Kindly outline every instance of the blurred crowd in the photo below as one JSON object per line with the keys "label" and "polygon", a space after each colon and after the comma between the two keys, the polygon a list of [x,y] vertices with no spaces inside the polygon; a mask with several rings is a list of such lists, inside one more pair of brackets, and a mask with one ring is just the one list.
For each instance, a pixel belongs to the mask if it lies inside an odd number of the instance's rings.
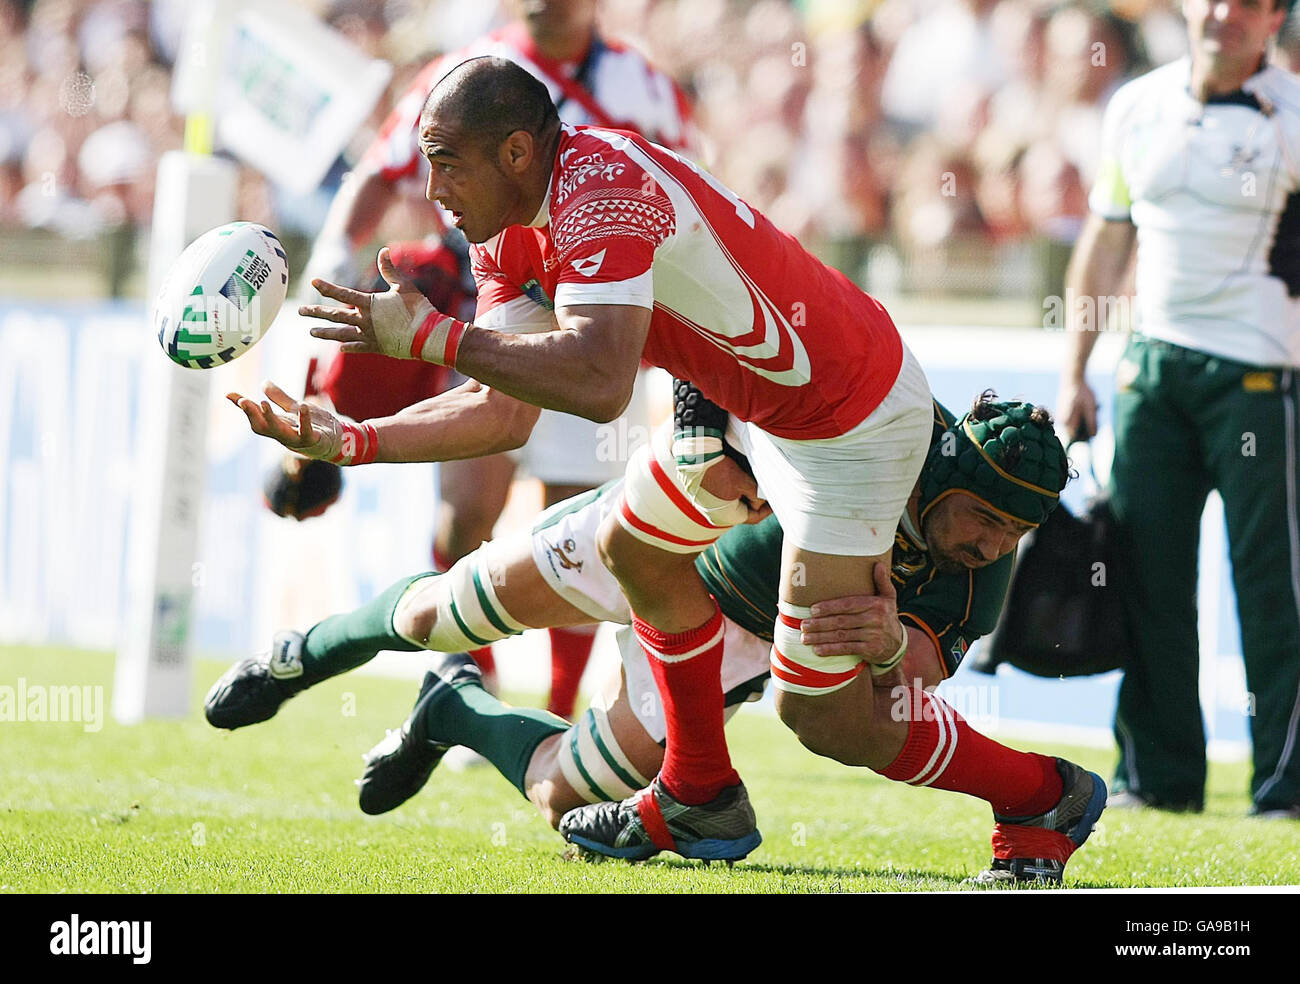
{"label": "blurred crowd", "polygon": [[[1101,111],[1112,92],[1127,78],[1184,54],[1186,42],[1176,0],[1132,0],[1106,5],[1054,0],[600,0],[603,33],[638,46],[678,79],[695,104],[706,165],[778,224],[816,246],[890,240],[904,250],[924,250],[959,238],[992,245],[1034,238],[1069,244],[1085,214],[1087,190],[1095,172]],[[0,0],[0,235],[22,228],[50,229],[66,237],[90,238],[113,228],[149,226],[153,176],[159,154],[183,145],[184,123],[169,106],[171,76],[188,4],[179,0]],[[300,0],[370,54],[396,66],[388,94],[346,152],[358,155],[396,97],[430,56],[462,45],[507,19],[516,0]],[[248,170],[241,184],[240,215],[310,237],[322,217],[328,186],[313,200],[291,199]],[[1285,66],[1295,57],[1287,40],[1279,57]]]}

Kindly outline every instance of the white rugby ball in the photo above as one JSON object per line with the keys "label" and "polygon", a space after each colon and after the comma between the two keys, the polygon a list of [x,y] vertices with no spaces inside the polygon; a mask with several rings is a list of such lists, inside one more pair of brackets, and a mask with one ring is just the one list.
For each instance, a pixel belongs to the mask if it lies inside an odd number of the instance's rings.
{"label": "white rugby ball", "polygon": [[240,221],[227,224],[206,232],[187,247],[169,271],[152,308],[152,323],[163,350],[174,363],[187,368],[206,369],[230,362],[250,349],[272,324],[286,296],[288,281],[286,254],[276,235],[260,224]]}

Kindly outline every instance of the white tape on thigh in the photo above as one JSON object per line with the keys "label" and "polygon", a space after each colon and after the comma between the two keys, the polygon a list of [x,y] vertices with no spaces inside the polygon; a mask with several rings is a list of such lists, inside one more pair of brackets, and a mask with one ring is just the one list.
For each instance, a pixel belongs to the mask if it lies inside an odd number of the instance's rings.
{"label": "white tape on thigh", "polygon": [[773,683],[777,689],[803,695],[816,696],[832,693],[848,685],[862,670],[865,664],[856,655],[822,656],[815,654],[812,647],[801,642],[800,621],[811,616],[811,607],[793,605],[782,601],[778,603],[779,616],[774,629],[774,642],[771,654],[771,668]]}
{"label": "white tape on thigh", "polygon": [[509,616],[498,600],[490,575],[485,550],[478,550],[463,558],[439,578],[435,628],[425,648],[441,652],[456,652],[480,647],[522,632],[526,627]]}
{"label": "white tape on thigh", "polygon": [[728,527],[714,525],[691,503],[676,473],[676,465],[656,433],[656,439],[636,452],[628,464],[617,517],[624,529],[641,541],[669,552],[687,554],[702,552],[722,535]]}
{"label": "white tape on thigh", "polygon": [[564,778],[580,797],[590,803],[623,800],[649,784],[649,780],[636,769],[617,743],[605,708],[594,702],[574,726],[561,737],[558,758]]}

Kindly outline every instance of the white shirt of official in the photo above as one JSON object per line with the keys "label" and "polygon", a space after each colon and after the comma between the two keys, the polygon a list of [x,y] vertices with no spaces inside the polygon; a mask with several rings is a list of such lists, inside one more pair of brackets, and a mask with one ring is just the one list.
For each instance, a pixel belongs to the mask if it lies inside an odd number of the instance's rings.
{"label": "white shirt of official", "polygon": [[1300,366],[1300,78],[1269,65],[1246,81],[1241,92],[1201,103],[1189,93],[1191,58],[1184,58],[1143,75],[1119,88],[1105,110],[1100,169],[1089,200],[1091,210],[1110,220],[1131,220],[1137,229],[1137,329],[1143,334],[1206,353],[1260,366]]}

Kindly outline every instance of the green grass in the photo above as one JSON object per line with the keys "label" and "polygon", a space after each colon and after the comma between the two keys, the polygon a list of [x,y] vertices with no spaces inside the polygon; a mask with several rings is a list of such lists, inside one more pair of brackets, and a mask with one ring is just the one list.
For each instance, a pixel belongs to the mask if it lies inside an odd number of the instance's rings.
{"label": "green grass", "polygon": [[[839,892],[957,890],[988,861],[988,806],[965,796],[903,786],[811,756],[771,717],[743,711],[730,727],[735,760],[751,791],[766,841],[747,861],[733,868],[667,859],[636,865],[564,860],[562,841],[503,779],[487,769],[458,774],[440,771],[418,797],[385,818],[367,818],[357,810],[354,785],[363,752],[406,714],[415,689],[412,683],[356,675],[326,683],[292,702],[268,724],[230,734],[213,731],[196,711],[188,720],[119,727],[107,714],[113,662],[106,656],[50,649],[0,649],[0,683],[103,685],[105,697],[103,729],[92,734],[76,723],[0,722],[0,891],[17,892]],[[1294,885],[1300,882],[1293,825],[1246,819],[1246,766],[1215,766],[1206,814],[1196,817],[1128,813],[1107,815],[1089,843],[1070,863],[1066,882],[1077,887]],[[1045,748],[1107,773],[1110,753],[1055,747]],[[223,666],[201,661],[195,677],[195,704]]]}

